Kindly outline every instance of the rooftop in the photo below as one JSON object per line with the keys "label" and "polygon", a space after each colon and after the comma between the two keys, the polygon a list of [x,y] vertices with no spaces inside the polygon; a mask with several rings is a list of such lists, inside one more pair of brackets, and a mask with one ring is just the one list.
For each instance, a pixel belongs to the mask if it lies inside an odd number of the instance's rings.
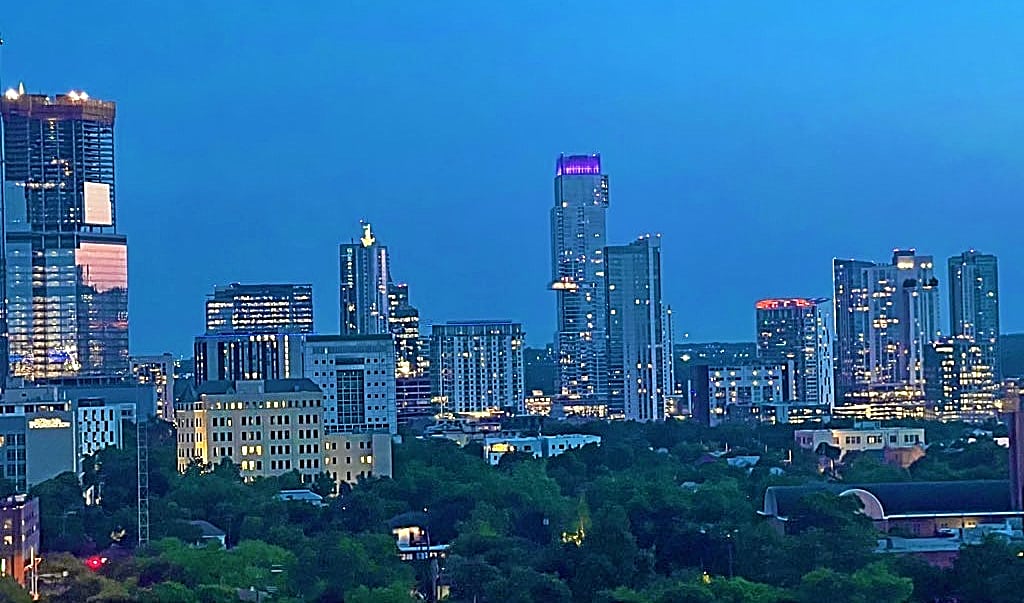
{"label": "rooftop", "polygon": [[277,379],[254,381],[262,385],[262,392],[248,390],[245,384],[254,382],[220,380],[206,381],[197,388],[197,395],[218,395],[237,394],[241,389],[243,393],[257,393],[272,394],[309,392],[322,393],[321,389],[312,380],[305,378],[297,378],[293,379]]}

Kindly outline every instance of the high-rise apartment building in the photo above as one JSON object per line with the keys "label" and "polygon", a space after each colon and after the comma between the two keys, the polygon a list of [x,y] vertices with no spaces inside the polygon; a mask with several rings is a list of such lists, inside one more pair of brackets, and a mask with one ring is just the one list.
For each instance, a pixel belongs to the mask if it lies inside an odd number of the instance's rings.
{"label": "high-rise apartment building", "polygon": [[239,333],[196,336],[194,344],[195,362],[195,384],[199,385],[207,381],[231,381],[299,378],[302,374],[303,335],[298,333]]}
{"label": "high-rise apartment building", "polygon": [[372,335],[311,335],[306,337],[303,353],[303,375],[321,388],[325,395],[323,425],[327,433],[357,433],[372,432],[397,433],[397,413],[395,364],[395,349],[392,336],[388,334]]}
{"label": "high-rise apartment building", "polygon": [[494,410],[523,413],[525,399],[523,350],[525,337],[521,324],[508,321],[467,321],[433,325],[430,345],[431,355],[430,365],[433,395],[438,399],[444,412],[457,413],[486,412]]}
{"label": "high-rise apartment building", "polygon": [[234,283],[229,285],[216,286],[213,293],[209,295],[206,304],[206,334],[263,333],[290,332],[313,333],[313,307],[312,284],[244,284]]}
{"label": "high-rise apartment building", "polygon": [[924,384],[924,354],[927,347],[940,336],[938,279],[934,275],[933,257],[916,255],[915,251],[896,249],[890,265],[852,260],[834,260],[834,276],[836,320],[837,403],[850,392],[862,391],[877,385],[902,384],[921,389]]}
{"label": "high-rise apartment building", "polygon": [[969,250],[948,259],[949,280],[951,335],[955,337],[966,337],[975,342],[981,347],[984,363],[992,369],[996,381],[1002,377],[999,343],[1000,332],[999,307],[998,265],[996,256]]}
{"label": "high-rise apartment building", "polygon": [[606,245],[605,215],[609,202],[608,176],[602,173],[600,155],[561,155],[557,162],[554,183],[554,206],[551,211],[552,263],[552,289],[556,292],[557,310],[555,343],[559,364],[559,395],[566,399],[579,402],[607,403],[607,316],[605,298],[605,272],[604,249]]}
{"label": "high-rise apartment building", "polygon": [[418,310],[409,303],[409,294],[408,285],[403,283],[399,284],[392,283],[389,287],[389,310],[388,315],[389,329],[395,339],[396,353],[396,375],[400,378],[415,377],[425,375],[428,367],[428,363],[421,349],[419,328],[420,322]]}
{"label": "high-rise apartment building", "polygon": [[173,405],[175,384],[175,360],[169,352],[161,355],[145,356],[132,356],[130,360],[131,373],[136,382],[140,384],[151,384],[156,387],[157,401],[156,416],[166,421],[173,422],[174,418],[174,409]]}
{"label": "high-rise apartment building", "polygon": [[926,399],[935,416],[941,420],[970,421],[982,421],[997,418],[996,387],[991,366],[986,363],[985,346],[965,336],[938,339],[925,351],[926,380],[925,389]]}
{"label": "high-rise apartment building", "polygon": [[0,100],[5,166],[3,180],[6,310],[0,318],[0,326],[6,319],[6,349],[0,351],[7,361],[10,376],[29,380],[128,373],[128,315],[127,240],[117,229],[114,140],[115,103],[92,99],[86,93],[74,91],[53,97],[10,90]]}
{"label": "high-rise apartment building", "polygon": [[364,222],[362,235],[359,241],[340,245],[340,330],[342,335],[372,335],[390,333],[390,327],[388,318],[389,304],[389,261],[387,247],[378,243],[369,224]]}
{"label": "high-rise apartment building", "polygon": [[781,365],[788,361],[794,362],[793,380],[796,388],[796,400],[804,404],[817,404],[831,408],[834,403],[833,360],[833,334],[834,328],[832,300],[824,298],[784,298],[780,299],[763,299],[755,303],[757,323],[757,357],[762,362]]}
{"label": "high-rise apartment building", "polygon": [[665,418],[666,398],[672,394],[674,389],[670,311],[662,302],[661,257],[660,237],[647,235],[628,245],[606,247],[604,251],[607,315],[608,403],[610,416],[639,421],[661,420]]}

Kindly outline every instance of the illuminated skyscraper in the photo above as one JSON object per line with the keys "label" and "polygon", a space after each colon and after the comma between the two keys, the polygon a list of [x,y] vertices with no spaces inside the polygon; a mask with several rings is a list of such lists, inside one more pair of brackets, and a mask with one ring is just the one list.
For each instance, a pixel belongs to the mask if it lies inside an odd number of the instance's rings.
{"label": "illuminated skyscraper", "polygon": [[820,405],[830,407],[834,404],[833,361],[833,333],[834,329],[832,300],[824,298],[762,299],[755,304],[757,320],[757,356],[762,362],[782,365],[791,360],[794,368],[792,376],[796,389],[795,400],[803,404]]}
{"label": "illuminated skyscraper", "polygon": [[370,224],[364,223],[362,236],[359,241],[340,245],[340,330],[342,335],[365,335],[386,334],[390,332],[388,317],[389,305],[389,268],[387,247],[377,243]]}
{"label": "illuminated skyscraper", "polygon": [[82,91],[52,97],[9,90],[0,101],[5,161],[4,196],[6,315],[10,375],[31,380],[67,377],[126,374],[128,367],[127,237],[117,232],[116,217],[114,138],[115,103],[91,99]]}
{"label": "illuminated skyscraper", "polygon": [[430,365],[433,395],[440,399],[445,412],[458,413],[485,412],[495,410],[523,413],[525,400],[523,351],[525,338],[521,324],[508,321],[467,321],[433,325],[430,346],[431,358]]}
{"label": "illuminated skyscraper", "polygon": [[889,265],[853,260],[834,260],[834,275],[836,319],[837,404],[846,393],[864,390],[871,386],[903,384],[916,388],[924,386],[924,350],[940,336],[938,279],[934,275],[933,257],[916,255],[915,251],[896,249]]}
{"label": "illuminated skyscraper", "polygon": [[608,177],[601,172],[600,155],[563,155],[557,160],[554,184],[555,199],[551,214],[552,256],[552,288],[557,296],[557,330],[555,342],[559,366],[559,394],[568,400],[599,403],[607,402],[607,320],[605,298],[605,216],[609,201]]}
{"label": "illuminated skyscraper", "polygon": [[999,310],[998,264],[996,256],[969,250],[948,259],[950,298],[951,333],[954,337],[963,336],[977,343],[981,347],[983,363],[992,369],[997,381],[1001,374],[999,344],[1000,329]]}
{"label": "illuminated skyscraper", "polygon": [[259,284],[245,285],[234,283],[229,285],[216,286],[206,303],[206,334],[253,333],[292,332],[313,333],[313,315],[312,284]]}
{"label": "illuminated skyscraper", "polygon": [[608,350],[608,406],[610,416],[639,421],[663,420],[666,415],[666,400],[674,391],[670,310],[662,304],[661,258],[660,238],[648,235],[628,245],[605,247]]}

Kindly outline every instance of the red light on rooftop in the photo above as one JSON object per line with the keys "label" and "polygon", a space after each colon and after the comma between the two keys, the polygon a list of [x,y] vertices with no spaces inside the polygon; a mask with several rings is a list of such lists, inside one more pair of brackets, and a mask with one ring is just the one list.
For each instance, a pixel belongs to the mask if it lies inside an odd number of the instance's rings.
{"label": "red light on rooftop", "polygon": [[105,564],[107,560],[105,557],[101,557],[97,555],[95,555],[87,558],[84,562],[87,568],[94,572],[96,572]]}
{"label": "red light on rooftop", "polygon": [[769,310],[793,307],[802,308],[812,307],[814,304],[810,300],[802,298],[784,298],[780,299],[764,299],[756,302],[755,307],[759,310]]}

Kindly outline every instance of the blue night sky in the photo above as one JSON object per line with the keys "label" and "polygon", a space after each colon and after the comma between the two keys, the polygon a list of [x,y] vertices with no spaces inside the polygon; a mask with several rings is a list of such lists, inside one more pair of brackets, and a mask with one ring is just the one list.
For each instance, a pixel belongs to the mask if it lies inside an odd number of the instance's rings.
{"label": "blue night sky", "polygon": [[187,352],[203,325],[203,298],[215,284],[233,282],[313,282],[319,331],[337,330],[337,244],[358,236],[359,219],[367,219],[391,250],[394,275],[410,284],[413,301],[428,322],[470,318],[521,319],[533,344],[549,341],[554,327],[554,295],[548,291],[553,164],[559,153],[600,151],[610,180],[609,241],[626,243],[641,232],[663,233],[665,297],[675,310],[677,332],[697,340],[754,338],[753,301],[764,296],[829,295],[833,256],[886,260],[895,245],[935,254],[943,282],[945,258],[970,246],[1000,256],[1004,332],[1024,331],[1024,244],[1024,149],[1023,6],[967,2],[522,2],[367,0],[356,2],[107,2],[5,3],[0,22],[5,39],[4,86],[23,80],[28,91],[56,93],[75,88],[118,102],[118,225],[129,236],[132,352]]}

